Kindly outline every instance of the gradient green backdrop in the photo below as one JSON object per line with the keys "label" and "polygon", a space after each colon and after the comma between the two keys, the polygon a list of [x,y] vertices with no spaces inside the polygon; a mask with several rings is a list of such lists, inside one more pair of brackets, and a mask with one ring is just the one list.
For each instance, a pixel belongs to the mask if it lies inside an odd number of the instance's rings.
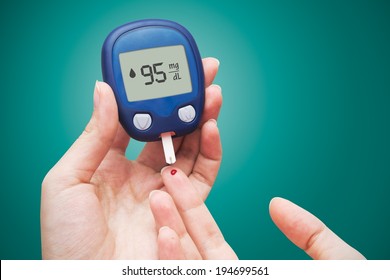
{"label": "gradient green backdrop", "polygon": [[[390,124],[390,54],[390,6],[388,1],[170,1],[67,1],[3,1],[0,5],[1,146],[1,204],[0,259],[37,259],[41,258],[39,218],[41,180],[82,131],[92,112],[92,91],[96,79],[101,79],[100,50],[106,35],[118,25],[141,18],[165,18],[180,22],[192,32],[203,56],[215,56],[221,60],[220,72],[215,82],[223,87],[224,103],[219,122],[224,148],[224,158],[217,182],[207,202],[228,241],[241,259],[307,259],[306,255],[289,242],[277,229],[269,219],[268,206],[271,197],[281,196],[296,202],[315,214],[344,239],[370,259],[390,259]],[[129,146],[128,157],[135,157],[143,145],[135,141]]]}

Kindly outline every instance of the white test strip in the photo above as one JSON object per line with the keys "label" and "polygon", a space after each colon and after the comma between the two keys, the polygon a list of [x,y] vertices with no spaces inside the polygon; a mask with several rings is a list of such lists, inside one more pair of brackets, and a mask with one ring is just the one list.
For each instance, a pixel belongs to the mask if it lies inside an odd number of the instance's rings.
{"label": "white test strip", "polygon": [[171,164],[175,163],[176,161],[175,153],[173,144],[172,139],[171,133],[169,132],[165,133],[162,133],[161,136],[166,163]]}

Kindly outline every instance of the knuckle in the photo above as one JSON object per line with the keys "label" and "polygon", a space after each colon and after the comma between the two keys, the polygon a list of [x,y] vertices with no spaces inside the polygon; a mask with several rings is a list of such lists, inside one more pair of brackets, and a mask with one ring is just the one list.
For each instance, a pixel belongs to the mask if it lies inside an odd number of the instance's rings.
{"label": "knuckle", "polygon": [[313,248],[315,248],[322,234],[323,234],[325,230],[325,226],[323,223],[318,229],[311,233],[305,245],[304,250],[305,251],[307,252],[313,250]]}
{"label": "knuckle", "polygon": [[193,171],[192,175],[193,175],[196,180],[202,184],[204,184],[208,186],[212,186],[214,182],[215,181],[211,178],[206,178],[208,177],[202,174],[202,173],[197,171]]}

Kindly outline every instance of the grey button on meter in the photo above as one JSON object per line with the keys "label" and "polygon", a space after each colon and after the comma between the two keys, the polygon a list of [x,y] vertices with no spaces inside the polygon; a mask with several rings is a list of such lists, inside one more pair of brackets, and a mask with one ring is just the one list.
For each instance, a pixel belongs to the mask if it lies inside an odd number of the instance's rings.
{"label": "grey button on meter", "polygon": [[178,110],[178,114],[180,119],[184,122],[190,122],[195,119],[196,113],[194,107],[190,105],[183,107]]}
{"label": "grey button on meter", "polygon": [[149,128],[151,126],[152,122],[151,116],[148,114],[135,114],[133,119],[133,123],[136,128],[140,130],[145,130]]}

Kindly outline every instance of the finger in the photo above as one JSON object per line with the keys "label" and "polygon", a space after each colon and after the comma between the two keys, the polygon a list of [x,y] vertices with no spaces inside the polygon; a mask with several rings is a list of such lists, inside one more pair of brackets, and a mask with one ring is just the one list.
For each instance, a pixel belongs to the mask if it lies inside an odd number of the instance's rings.
{"label": "finger", "polygon": [[203,66],[205,78],[205,86],[206,88],[211,85],[218,71],[220,63],[218,59],[211,57],[206,58],[202,59]]}
{"label": "finger", "polygon": [[178,235],[170,228],[166,226],[165,226],[161,228],[160,229],[158,235],[158,255],[160,260],[184,260],[185,258],[181,244]]}
{"label": "finger", "polygon": [[205,91],[205,102],[204,109],[202,117],[200,124],[202,125],[203,124],[210,119],[215,119],[217,120],[219,115],[222,104],[222,90],[220,86],[218,85],[212,85],[208,87],[207,87]]}
{"label": "finger", "polygon": [[197,131],[185,138],[180,149],[179,150],[177,156],[177,160],[174,166],[182,169],[184,173],[188,175],[192,183],[199,193],[202,199],[205,200],[209,193],[218,173],[222,158],[222,149],[219,131],[217,126],[217,122],[213,119],[211,119],[203,125],[201,131]]}
{"label": "finger", "polygon": [[328,228],[316,217],[304,209],[289,201],[281,198],[273,198],[270,203],[270,214],[272,219],[277,226],[286,236],[291,241],[314,259],[329,259],[364,259],[364,256],[346,243]]}
{"label": "finger", "polygon": [[122,155],[123,154],[125,153],[130,140],[130,138],[129,136],[122,126],[119,123],[118,128],[115,138],[111,147],[111,149],[115,149],[119,151]]}
{"label": "finger", "polygon": [[210,119],[202,128],[201,137],[200,151],[193,168],[192,172],[189,177],[190,181],[197,190],[202,200],[206,200],[207,197],[216,179],[220,166],[222,158],[222,148],[219,131],[217,123],[214,119]]}
{"label": "finger", "polygon": [[183,137],[182,142],[179,148],[176,153],[176,162],[172,165],[179,168],[188,176],[192,171],[194,164],[199,153],[200,147],[200,140],[201,130],[197,129],[190,134]]}
{"label": "finger", "polygon": [[202,259],[194,243],[188,233],[183,222],[179,213],[170,195],[163,191],[155,190],[150,193],[149,200],[150,206],[158,229],[167,226],[175,232],[179,236],[180,242],[182,245],[183,254],[185,255],[186,259]]}
{"label": "finger", "polygon": [[213,218],[196,190],[191,184],[188,178],[180,169],[169,167],[162,169],[162,178],[168,192],[173,199],[188,232],[203,258],[204,259],[237,259],[236,255],[227,243]]}
{"label": "finger", "polygon": [[[201,142],[200,132],[201,131],[197,130],[189,135],[185,136],[181,145],[176,155],[177,160],[174,166],[179,167],[182,171],[188,175],[192,172],[194,165],[199,153]],[[216,85],[212,85],[206,89],[206,95],[205,108],[200,125],[201,129],[207,121],[211,119],[217,119],[222,105],[222,101],[221,88]]]}
{"label": "finger", "polygon": [[44,178],[49,181],[51,177],[62,182],[68,182],[61,185],[70,185],[85,182],[89,182],[92,176],[104,158],[111,146],[118,129],[118,115],[116,102],[112,90],[106,83],[100,82],[96,82],[94,94],[94,110],[91,119],[86,127],[84,131],[65,154],[49,173],[49,178]]}

